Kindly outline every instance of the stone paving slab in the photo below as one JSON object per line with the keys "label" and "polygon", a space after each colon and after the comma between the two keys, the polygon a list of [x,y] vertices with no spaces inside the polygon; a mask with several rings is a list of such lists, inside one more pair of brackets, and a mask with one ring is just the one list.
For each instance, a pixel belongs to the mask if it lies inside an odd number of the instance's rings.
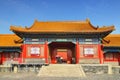
{"label": "stone paving slab", "polygon": [[111,74],[113,75],[107,74],[98,74],[100,75],[96,74],[94,74],[90,75],[92,74],[86,75],[86,77],[40,77],[36,75],[38,74],[34,73],[0,73],[0,80],[120,80],[120,74],[113,74],[115,75]]}

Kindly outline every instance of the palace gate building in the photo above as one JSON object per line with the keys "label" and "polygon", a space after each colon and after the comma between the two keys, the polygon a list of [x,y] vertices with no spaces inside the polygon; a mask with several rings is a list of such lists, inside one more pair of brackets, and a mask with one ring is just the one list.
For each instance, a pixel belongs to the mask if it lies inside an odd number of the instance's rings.
{"label": "palace gate building", "polygon": [[10,30],[15,33],[13,34],[0,34],[0,64],[14,63],[18,64],[25,63],[30,64],[28,63],[47,64],[63,64],[61,63],[68,64],[104,64],[106,63],[119,65],[120,57],[120,35],[118,34],[109,34],[114,30],[115,30],[114,26],[110,26],[96,27],[92,25],[88,19],[84,20],[86,21],[54,21],[44,22],[40,22],[36,20],[35,21],[31,27],[11,26],[10,25]]}

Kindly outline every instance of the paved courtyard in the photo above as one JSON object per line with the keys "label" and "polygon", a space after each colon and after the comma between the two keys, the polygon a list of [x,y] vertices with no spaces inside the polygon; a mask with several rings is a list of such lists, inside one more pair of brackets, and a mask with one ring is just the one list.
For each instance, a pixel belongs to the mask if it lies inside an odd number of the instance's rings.
{"label": "paved courtyard", "polygon": [[120,80],[120,74],[114,74],[110,75],[106,74],[89,74],[85,77],[41,77],[37,76],[37,73],[33,73],[32,72],[28,73],[0,73],[0,80]]}

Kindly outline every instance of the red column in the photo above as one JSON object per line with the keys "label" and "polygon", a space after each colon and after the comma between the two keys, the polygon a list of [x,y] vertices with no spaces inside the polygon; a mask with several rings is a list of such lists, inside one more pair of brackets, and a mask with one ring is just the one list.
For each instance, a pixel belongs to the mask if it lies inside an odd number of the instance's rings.
{"label": "red column", "polygon": [[22,50],[21,55],[21,60],[22,58],[21,63],[22,63],[26,62],[24,60],[26,57],[27,52],[26,49],[26,45],[24,43],[21,47]]}
{"label": "red column", "polygon": [[102,45],[99,44],[98,47],[99,54],[100,64],[103,64],[104,62],[104,58],[102,49]]}
{"label": "red column", "polygon": [[79,48],[79,42],[77,40],[76,45],[76,63],[79,63],[79,58],[80,54],[79,51],[80,53]]}
{"label": "red column", "polygon": [[45,50],[44,48],[45,52],[45,62],[48,63],[48,42],[46,40],[45,45]]}
{"label": "red column", "polygon": [[5,59],[5,54],[6,53],[2,52],[2,65],[4,63]]}
{"label": "red column", "polygon": [[0,65],[2,62],[2,56],[0,51]]}

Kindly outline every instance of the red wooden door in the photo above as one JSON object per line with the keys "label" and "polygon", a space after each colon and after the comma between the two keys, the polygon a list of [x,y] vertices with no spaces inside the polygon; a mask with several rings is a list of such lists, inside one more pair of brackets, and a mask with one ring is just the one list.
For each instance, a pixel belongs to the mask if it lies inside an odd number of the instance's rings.
{"label": "red wooden door", "polygon": [[72,51],[69,49],[54,49],[53,51],[52,49],[51,58],[51,63],[57,63],[57,58],[55,58],[59,56],[62,60],[63,62],[67,63],[71,63],[72,61]]}
{"label": "red wooden door", "polygon": [[72,51],[69,49],[60,49],[62,50],[57,50],[57,56],[58,54],[61,58],[62,57],[63,62],[69,63],[68,64],[72,62]]}
{"label": "red wooden door", "polygon": [[62,50],[57,50],[57,55],[59,55],[62,59],[65,63],[66,62],[68,57],[67,54],[67,49],[60,49]]}

